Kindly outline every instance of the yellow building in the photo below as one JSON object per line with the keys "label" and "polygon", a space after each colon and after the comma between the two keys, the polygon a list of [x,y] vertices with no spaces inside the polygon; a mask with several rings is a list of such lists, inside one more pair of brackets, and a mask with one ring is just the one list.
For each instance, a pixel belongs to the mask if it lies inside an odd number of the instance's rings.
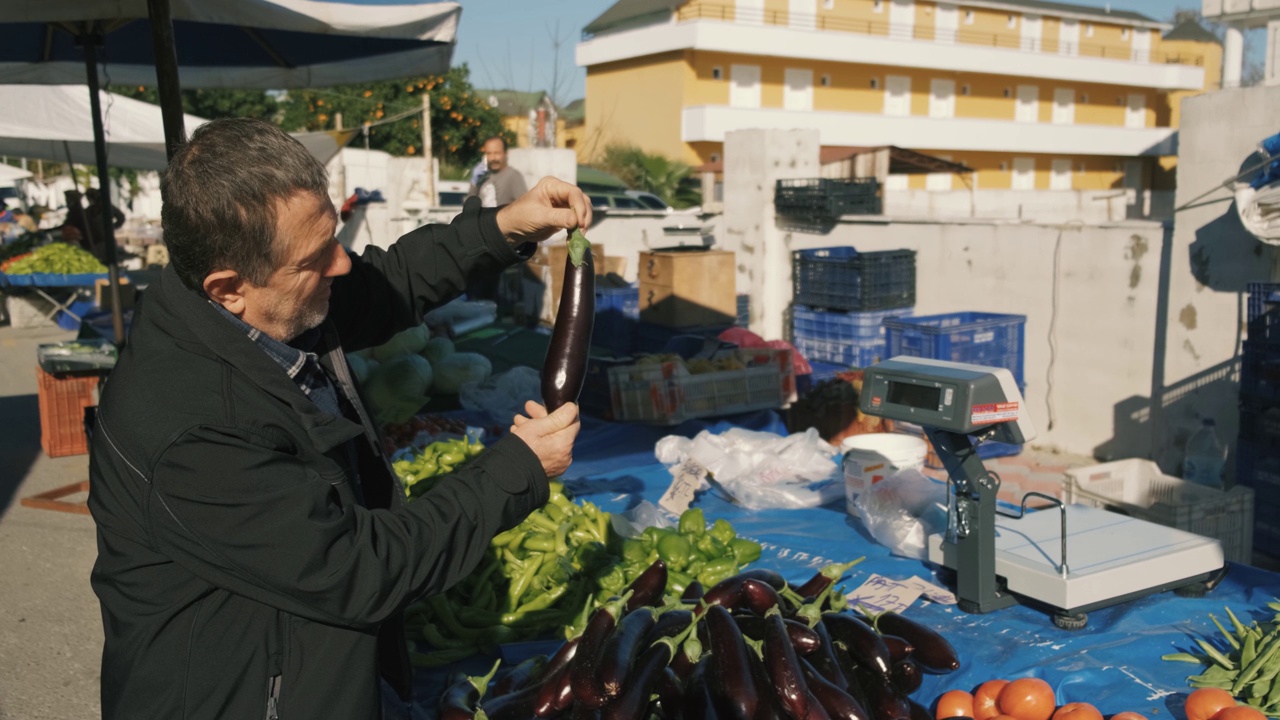
{"label": "yellow building", "polygon": [[545,92],[527,92],[508,90],[477,90],[477,94],[502,115],[502,125],[516,137],[513,147],[549,147],[574,149],[581,139],[583,122],[583,101],[579,98],[560,109]]}
{"label": "yellow building", "polygon": [[584,40],[577,47],[577,64],[586,68],[586,118],[579,154],[589,159],[611,143],[624,142],[695,165],[719,163],[726,133],[745,128],[816,128],[824,147],[900,146],[958,163],[976,171],[967,175],[888,176],[888,188],[949,189],[953,188],[1098,190],[1110,188],[1158,189],[1173,156],[1180,98],[1218,86],[1222,49],[1213,36],[1194,24],[1171,27],[1136,13],[1037,0],[981,0],[950,2],[919,0],[619,0],[584,29]]}

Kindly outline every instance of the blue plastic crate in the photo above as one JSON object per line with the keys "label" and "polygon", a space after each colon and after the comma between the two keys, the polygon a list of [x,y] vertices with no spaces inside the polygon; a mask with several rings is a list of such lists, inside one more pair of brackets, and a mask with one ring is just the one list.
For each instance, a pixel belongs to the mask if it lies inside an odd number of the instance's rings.
{"label": "blue plastic crate", "polygon": [[677,336],[695,336],[703,338],[715,337],[732,326],[729,325],[718,325],[676,328],[657,324],[638,321],[636,327],[635,353],[661,353],[667,345],[668,341]]}
{"label": "blue plastic crate", "polygon": [[910,249],[861,253],[851,247],[831,247],[792,252],[792,267],[794,303],[811,307],[847,311],[859,311],[907,307],[915,304],[916,253]]}
{"label": "blue plastic crate", "polygon": [[959,312],[937,315],[886,319],[886,357],[908,356],[1006,368],[1010,370],[1016,383],[1022,387],[1024,383],[1024,348],[1026,316],[976,312]]}
{"label": "blue plastic crate", "polygon": [[1280,345],[1280,283],[1249,283],[1247,287],[1249,294],[1247,305],[1247,339],[1257,345]]}
{"label": "blue plastic crate", "polygon": [[886,346],[884,340],[879,338],[840,341],[815,339],[809,337],[793,336],[792,343],[806,360],[839,364],[845,367],[863,368],[868,367],[886,358]]}
{"label": "blue plastic crate", "polygon": [[624,316],[635,320],[639,319],[639,286],[631,286],[622,288],[597,288],[595,292],[596,299],[595,306],[595,311],[599,313],[611,310],[616,310]]}
{"label": "blue plastic crate", "polygon": [[592,345],[606,350],[618,357],[629,355],[635,348],[636,327],[639,315],[639,287],[625,287],[623,288],[597,288],[595,294],[595,318],[592,339]]}
{"label": "blue plastic crate", "polygon": [[832,341],[884,340],[885,335],[883,320],[893,317],[911,316],[913,307],[868,311],[832,312],[800,305],[793,307],[793,336]]}
{"label": "blue plastic crate", "polygon": [[1024,446],[1016,444],[1010,444],[991,441],[988,441],[977,445],[977,454],[980,458],[987,459],[1012,456],[1016,456],[1022,452]]}

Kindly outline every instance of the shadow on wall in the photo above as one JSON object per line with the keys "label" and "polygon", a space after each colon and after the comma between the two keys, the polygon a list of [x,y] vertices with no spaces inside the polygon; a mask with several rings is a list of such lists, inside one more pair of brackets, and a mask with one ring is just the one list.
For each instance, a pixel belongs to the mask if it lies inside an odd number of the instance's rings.
{"label": "shadow on wall", "polygon": [[6,423],[6,431],[0,434],[0,487],[0,516],[13,504],[13,497],[41,452],[38,397],[34,394],[17,396],[0,397],[0,416],[11,420]]}
{"label": "shadow on wall", "polygon": [[[1136,449],[1153,448],[1157,417],[1162,418],[1162,426],[1168,429],[1152,458],[1165,473],[1180,477],[1184,447],[1191,434],[1198,426],[1198,413],[1200,409],[1227,401],[1234,405],[1239,385],[1240,358],[1236,357],[1163,388],[1160,394],[1160,411],[1154,414],[1151,397],[1132,396],[1115,405],[1113,418],[1114,436],[1093,449],[1095,457],[1104,462],[1133,457]],[[1226,471],[1229,477],[1234,473],[1234,451],[1229,458]],[[1223,435],[1219,439],[1234,446],[1234,438]]]}
{"label": "shadow on wall", "polygon": [[1270,282],[1271,261],[1274,249],[1258,240],[1241,224],[1234,200],[1222,215],[1196,230],[1196,239],[1189,247],[1189,260],[1193,277],[1206,288],[1219,292],[1246,293],[1248,282]]}

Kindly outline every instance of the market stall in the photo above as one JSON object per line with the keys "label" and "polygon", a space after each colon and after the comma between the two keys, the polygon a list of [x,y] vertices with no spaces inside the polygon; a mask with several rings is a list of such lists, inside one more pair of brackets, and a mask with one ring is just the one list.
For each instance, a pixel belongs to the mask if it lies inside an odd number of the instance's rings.
{"label": "market stall", "polygon": [[[1200,651],[1194,640],[1217,635],[1209,614],[1223,617],[1224,605],[1245,621],[1269,621],[1273,613],[1264,604],[1280,594],[1280,575],[1233,563],[1225,580],[1206,597],[1194,600],[1166,592],[1091,613],[1087,628],[1075,631],[1057,629],[1043,610],[1018,605],[985,615],[967,615],[952,605],[919,598],[903,614],[941,632],[958,649],[962,667],[949,675],[927,675],[911,699],[929,708],[945,690],[972,690],[991,678],[1041,677],[1055,689],[1057,704],[1091,702],[1106,716],[1130,710],[1151,718],[1185,718],[1182,706],[1191,690],[1186,677],[1201,672],[1201,666],[1160,660],[1163,654]],[[763,556],[749,567],[772,568],[796,585],[806,580],[825,564],[866,557],[840,581],[846,593],[852,593],[874,576],[900,581],[916,578],[942,586],[931,565],[895,556],[869,537],[859,521],[846,514],[843,501],[817,508],[746,510],[713,489],[699,493],[692,506],[702,509],[707,519],[726,519],[741,536],[760,542]],[[763,411],[716,424],[694,421],[670,429],[586,420],[565,485],[580,499],[612,513],[623,513],[645,502],[656,504],[672,482],[672,473],[653,458],[654,443],[671,432],[689,436],[706,427],[718,432],[734,425],[785,432],[778,414]],[[418,675],[418,701],[432,707],[443,690],[447,673],[441,670],[423,671]],[[492,657],[468,659],[454,666],[481,675],[492,665]],[[558,642],[537,649],[553,650]],[[1219,637],[1213,644],[1226,647]]]}

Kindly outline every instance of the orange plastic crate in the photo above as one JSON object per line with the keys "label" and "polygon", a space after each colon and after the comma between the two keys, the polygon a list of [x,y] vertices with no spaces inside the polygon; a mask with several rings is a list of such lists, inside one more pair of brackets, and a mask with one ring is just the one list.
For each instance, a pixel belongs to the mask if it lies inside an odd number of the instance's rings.
{"label": "orange plastic crate", "polygon": [[81,374],[53,375],[37,366],[39,405],[42,447],[49,457],[59,457],[88,453],[87,441],[84,426],[84,408],[97,405],[99,374]]}

